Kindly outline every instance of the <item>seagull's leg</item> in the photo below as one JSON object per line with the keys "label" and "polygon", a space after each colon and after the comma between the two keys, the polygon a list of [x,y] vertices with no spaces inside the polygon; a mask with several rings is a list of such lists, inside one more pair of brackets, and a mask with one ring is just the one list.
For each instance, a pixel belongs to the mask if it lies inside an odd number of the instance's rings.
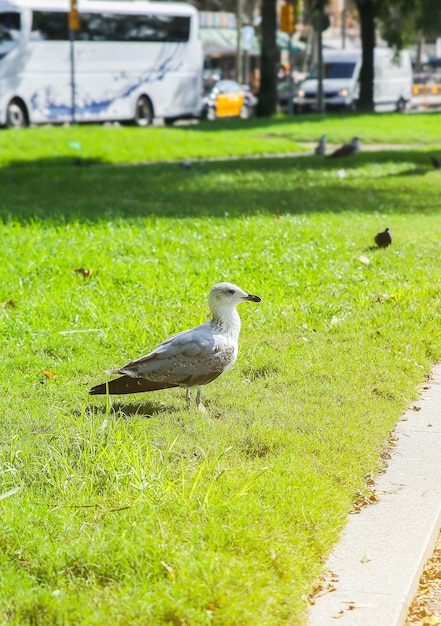
{"label": "seagull's leg", "polygon": [[190,388],[187,388],[186,391],[186,402],[189,407],[191,401],[191,397]]}
{"label": "seagull's leg", "polygon": [[197,405],[197,408],[200,412],[205,413],[206,411],[206,409],[204,405],[202,404],[201,399],[203,386],[199,386],[198,388],[196,401]]}

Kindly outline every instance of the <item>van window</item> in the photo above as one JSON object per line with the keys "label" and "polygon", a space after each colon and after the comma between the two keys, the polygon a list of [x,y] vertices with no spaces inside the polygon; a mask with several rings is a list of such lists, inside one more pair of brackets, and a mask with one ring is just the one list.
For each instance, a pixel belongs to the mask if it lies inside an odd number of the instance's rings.
{"label": "van window", "polygon": [[[336,62],[328,63],[324,62],[323,65],[323,75],[325,79],[349,79],[353,76],[356,64],[355,62]],[[315,65],[312,70],[309,77],[316,79],[318,78],[318,65]]]}

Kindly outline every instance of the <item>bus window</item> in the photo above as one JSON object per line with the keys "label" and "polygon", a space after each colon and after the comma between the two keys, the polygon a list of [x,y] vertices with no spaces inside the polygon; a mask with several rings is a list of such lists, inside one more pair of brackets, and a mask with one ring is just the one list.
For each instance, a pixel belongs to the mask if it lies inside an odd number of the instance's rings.
{"label": "bus window", "polygon": [[[77,34],[78,41],[122,41],[145,42],[184,43],[189,40],[190,30],[190,18],[186,16],[120,14],[103,13],[80,13],[80,20],[81,27]],[[68,40],[68,33],[67,13],[34,11],[31,40]]]}
{"label": "bus window", "polygon": [[15,12],[8,13],[0,13],[0,58],[4,57],[16,44],[20,33],[20,14]]}
{"label": "bus window", "polygon": [[68,40],[68,20],[67,13],[56,12],[33,11],[32,28],[30,38],[31,41],[37,41],[46,40],[50,41],[57,40],[59,41]]}
{"label": "bus window", "polygon": [[78,34],[78,39],[85,41],[118,41],[180,43],[188,41],[190,32],[190,18],[186,16],[148,15],[117,14],[103,13],[81,13],[81,28]]}

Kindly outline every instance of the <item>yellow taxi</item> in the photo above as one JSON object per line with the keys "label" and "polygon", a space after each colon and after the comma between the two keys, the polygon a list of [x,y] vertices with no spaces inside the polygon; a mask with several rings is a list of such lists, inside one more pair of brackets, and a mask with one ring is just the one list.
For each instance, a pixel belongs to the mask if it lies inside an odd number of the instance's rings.
{"label": "yellow taxi", "polygon": [[249,118],[254,112],[257,100],[250,90],[248,86],[240,84],[233,80],[220,80],[214,86],[209,88],[205,95],[201,112],[201,117],[210,120],[214,120],[219,118],[238,117],[245,119]]}

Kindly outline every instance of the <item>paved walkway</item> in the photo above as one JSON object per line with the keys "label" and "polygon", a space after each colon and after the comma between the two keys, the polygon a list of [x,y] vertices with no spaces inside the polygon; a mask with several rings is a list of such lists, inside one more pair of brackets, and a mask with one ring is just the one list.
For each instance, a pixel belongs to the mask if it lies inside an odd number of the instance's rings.
{"label": "paved walkway", "polygon": [[379,476],[374,489],[379,501],[350,516],[340,542],[333,551],[326,565],[329,575],[325,588],[334,589],[318,597],[310,611],[308,626],[402,626],[405,622],[409,607],[417,591],[423,567],[435,547],[441,524],[441,363],[433,369],[431,378],[424,387],[419,400],[405,413],[395,429],[396,443],[390,450],[391,456],[386,472]]}

